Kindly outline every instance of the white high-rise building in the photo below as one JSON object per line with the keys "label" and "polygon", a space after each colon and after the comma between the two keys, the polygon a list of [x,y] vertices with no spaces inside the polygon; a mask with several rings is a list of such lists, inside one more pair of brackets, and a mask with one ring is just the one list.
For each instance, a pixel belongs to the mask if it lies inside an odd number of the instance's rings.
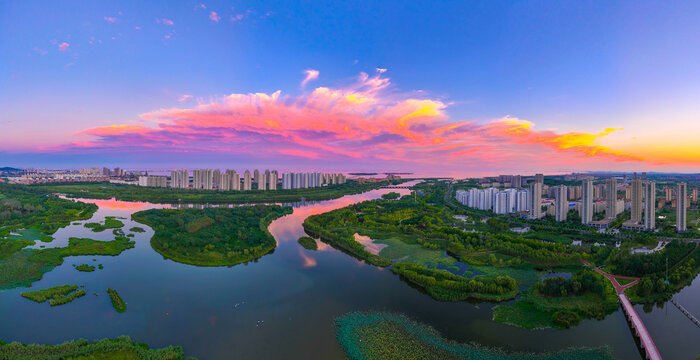
{"label": "white high-rise building", "polygon": [[555,186],[555,221],[566,221],[567,217],[568,209],[567,188],[565,185]]}
{"label": "white high-rise building", "polygon": [[522,212],[529,211],[528,198],[528,191],[526,190],[519,190],[521,191],[517,191],[515,201],[515,211],[518,212]]}
{"label": "white high-rise building", "polygon": [[535,181],[530,184],[529,199],[529,219],[540,219],[542,216],[541,202],[542,194],[543,182]]}
{"label": "white high-rise building", "polygon": [[189,188],[189,174],[188,170],[172,170],[171,173],[171,177],[170,188]]}
{"label": "white high-rise building", "polygon": [[244,171],[243,190],[247,191],[252,190],[252,183],[251,174],[249,170]]}
{"label": "white high-rise building", "polygon": [[198,189],[213,190],[213,171],[210,169],[202,169],[198,170],[193,170],[193,189]]}
{"label": "white high-rise building", "polygon": [[582,189],[581,216],[581,220],[582,224],[589,224],[592,222],[594,210],[593,203],[593,197],[594,199],[593,190],[593,181],[589,179],[584,179],[582,182]]}
{"label": "white high-rise building", "polygon": [[687,184],[684,182],[678,182],[676,188],[676,227],[678,232],[682,232],[687,230],[687,205],[688,207],[687,198]]}
{"label": "white high-rise building", "polygon": [[278,173],[277,170],[272,170],[269,175],[267,181],[268,179],[268,189],[271,190],[277,190],[278,177]]}
{"label": "white high-rise building", "polygon": [[648,230],[654,230],[656,217],[655,213],[656,205],[656,185],[654,181],[648,181],[644,187],[644,228]]}

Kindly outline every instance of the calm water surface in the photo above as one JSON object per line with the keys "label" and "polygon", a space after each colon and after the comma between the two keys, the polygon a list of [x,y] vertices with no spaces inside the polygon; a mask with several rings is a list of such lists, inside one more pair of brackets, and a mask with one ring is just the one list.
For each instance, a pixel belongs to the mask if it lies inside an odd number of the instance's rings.
{"label": "calm water surface", "polygon": [[[45,274],[43,279],[34,283],[33,289],[41,289],[66,284],[83,284],[89,294],[69,304],[52,308],[45,303],[39,305],[18,295],[27,288],[0,291],[0,339],[28,343],[57,343],[78,338],[97,339],[126,335],[155,347],[182,345],[187,355],[203,359],[343,359],[344,355],[335,338],[333,319],[348,312],[372,310],[402,312],[439,330],[445,336],[456,341],[474,341],[486,345],[529,351],[556,350],[571,346],[613,346],[616,357],[622,359],[640,359],[640,351],[620,309],[601,321],[587,320],[574,329],[564,331],[520,329],[491,321],[493,304],[447,303],[439,302],[412,288],[390,272],[360,262],[322,243],[318,251],[306,251],[295,241],[303,235],[302,222],[306,217],[365,200],[374,199],[392,190],[383,189],[295,208],[293,213],[275,221],[268,227],[278,242],[278,249],[255,262],[229,267],[198,267],[167,260],[150,248],[149,242],[154,230],[126,219],[124,231],[134,226],[144,227],[148,232],[135,234],[136,246],[117,257],[99,256],[67,257],[62,265]],[[687,320],[677,308],[668,302],[663,308],[654,308],[646,313],[640,305],[636,307],[665,359],[694,359],[700,352],[700,329]],[[103,220],[105,216],[129,217],[133,212],[164,206],[147,203],[84,199],[98,205],[99,209],[91,221]],[[88,237],[106,241],[114,238],[111,232],[95,233],[81,225],[87,221],[58,230],[55,241],[46,246],[66,246],[68,237]],[[696,280],[675,298],[694,314],[700,315],[700,281]],[[107,287],[116,288],[128,305],[128,311],[120,315],[114,311],[106,292]],[[104,269],[89,273],[77,272],[72,264],[104,264]]]}

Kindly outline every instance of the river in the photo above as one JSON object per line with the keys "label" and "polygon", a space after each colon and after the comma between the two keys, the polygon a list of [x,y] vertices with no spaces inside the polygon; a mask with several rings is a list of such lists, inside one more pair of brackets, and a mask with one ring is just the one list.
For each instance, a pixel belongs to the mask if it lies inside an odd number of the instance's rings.
{"label": "river", "polygon": [[[587,320],[571,330],[525,330],[491,321],[493,303],[439,302],[411,287],[389,271],[365,264],[324,244],[316,251],[305,250],[295,241],[303,235],[302,222],[306,217],[366,200],[379,198],[384,193],[395,191],[405,194],[409,191],[381,189],[298,207],[291,214],[275,220],[268,228],[279,244],[274,252],[246,265],[227,267],[200,267],[182,264],[166,259],[151,249],[149,242],[154,230],[126,219],[124,231],[134,226],[145,227],[146,233],[135,233],[136,246],[116,257],[102,256],[67,257],[62,265],[45,274],[43,279],[34,283],[33,290],[68,284],[85,285],[88,295],[69,304],[56,307],[35,303],[19,296],[27,287],[0,291],[0,340],[28,343],[57,343],[78,338],[97,339],[127,335],[152,347],[183,346],[186,355],[204,359],[344,359],[344,353],[336,341],[333,319],[351,311],[385,311],[400,312],[436,328],[447,338],[522,351],[557,350],[572,346],[593,346],[610,345],[618,359],[640,359],[640,351],[620,309],[601,321]],[[694,359],[700,352],[700,330],[669,302],[646,313],[640,305],[636,307],[663,356],[668,359]],[[161,205],[139,202],[80,199],[98,205],[99,209],[88,222],[103,220],[106,215],[129,218],[132,213]],[[104,241],[114,239],[111,230],[96,234],[85,227],[81,225],[71,225],[58,231],[51,246],[65,246],[69,237],[88,237]],[[700,315],[700,281],[696,280],[674,297],[693,314]],[[115,312],[106,293],[107,286],[116,289],[129,306],[122,315]],[[76,271],[72,264],[104,264],[104,269],[86,273]]]}

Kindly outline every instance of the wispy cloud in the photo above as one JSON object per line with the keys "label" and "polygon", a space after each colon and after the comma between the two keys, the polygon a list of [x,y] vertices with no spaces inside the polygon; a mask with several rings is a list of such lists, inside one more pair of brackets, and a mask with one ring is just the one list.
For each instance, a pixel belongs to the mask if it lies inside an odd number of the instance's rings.
{"label": "wispy cloud", "polygon": [[215,11],[211,11],[209,15],[209,19],[215,22],[219,22],[221,18]]}
{"label": "wispy cloud", "polygon": [[318,70],[309,69],[304,71],[306,75],[305,77],[300,84],[301,88],[304,88],[307,83],[318,78],[319,74],[320,74]]}
{"label": "wispy cloud", "polygon": [[34,47],[33,50],[36,53],[42,56],[46,55],[49,52],[38,47]]}
{"label": "wispy cloud", "polygon": [[180,96],[177,101],[180,102],[185,102],[193,98],[193,96],[189,94],[184,94]]}
{"label": "wispy cloud", "polygon": [[174,21],[170,19],[162,18],[163,19],[158,19],[157,18],[156,23],[161,24],[168,26],[172,26],[174,25]]}
{"label": "wispy cloud", "polygon": [[117,22],[117,18],[115,17],[110,17],[106,16],[105,15],[104,20],[110,23],[115,23]]}

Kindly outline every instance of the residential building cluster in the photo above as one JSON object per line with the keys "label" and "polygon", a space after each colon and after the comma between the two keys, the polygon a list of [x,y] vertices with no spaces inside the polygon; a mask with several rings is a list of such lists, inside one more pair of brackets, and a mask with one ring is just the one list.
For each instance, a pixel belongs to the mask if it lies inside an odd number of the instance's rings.
{"label": "residential building cluster", "polygon": [[240,191],[259,190],[277,190],[280,186],[284,189],[292,189],[311,188],[337,184],[344,184],[347,180],[344,174],[338,173],[304,172],[291,172],[283,173],[281,180],[277,170],[253,171],[247,170],[241,175],[234,170],[202,169],[192,170],[191,182],[188,170],[175,170],[171,171],[169,183],[167,176],[151,176],[147,175],[139,177],[138,186],[166,187],[186,189],[190,188],[204,190]]}

